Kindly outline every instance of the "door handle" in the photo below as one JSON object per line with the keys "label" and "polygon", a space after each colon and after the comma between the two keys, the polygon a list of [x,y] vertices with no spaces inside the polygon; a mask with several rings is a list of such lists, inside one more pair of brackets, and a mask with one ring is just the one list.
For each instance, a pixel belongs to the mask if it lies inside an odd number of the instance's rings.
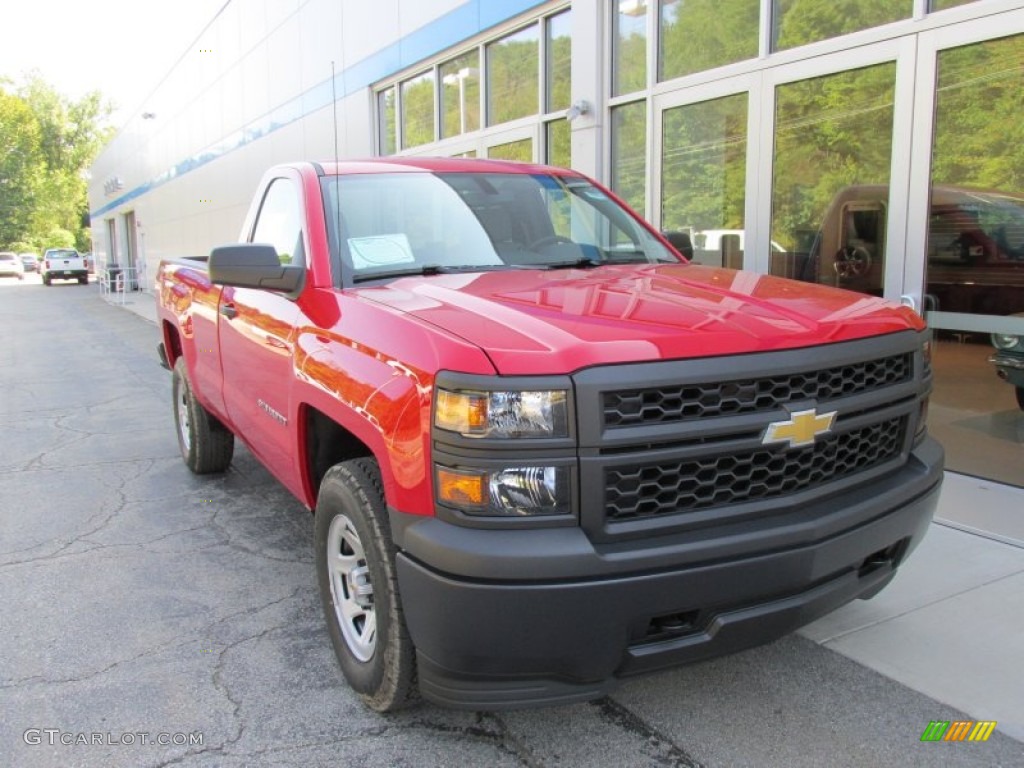
{"label": "door handle", "polygon": [[229,319],[233,319],[238,315],[238,311],[233,304],[224,303],[219,306],[219,312],[224,316]]}

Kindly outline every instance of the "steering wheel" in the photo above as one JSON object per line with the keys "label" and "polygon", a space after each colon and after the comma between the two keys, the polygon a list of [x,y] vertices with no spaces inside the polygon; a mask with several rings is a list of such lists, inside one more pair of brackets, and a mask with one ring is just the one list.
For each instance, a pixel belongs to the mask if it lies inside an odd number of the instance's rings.
{"label": "steering wheel", "polygon": [[542,237],[537,240],[533,241],[528,245],[531,250],[536,250],[547,246],[559,244],[566,244],[575,245],[575,242],[570,238],[556,234]]}
{"label": "steering wheel", "polygon": [[840,279],[849,279],[863,276],[870,270],[872,263],[872,256],[865,248],[858,246],[847,246],[839,249],[834,258],[833,266]]}

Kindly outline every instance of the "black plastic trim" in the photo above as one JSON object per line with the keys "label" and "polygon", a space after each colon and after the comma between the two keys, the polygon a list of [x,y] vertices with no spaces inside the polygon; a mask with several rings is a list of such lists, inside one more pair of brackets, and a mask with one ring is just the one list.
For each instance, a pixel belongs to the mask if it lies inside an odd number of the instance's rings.
{"label": "black plastic trim", "polygon": [[[491,558],[516,563],[519,578],[491,581],[452,576],[411,557],[407,548],[397,555],[397,571],[406,622],[420,661],[421,690],[427,698],[450,706],[491,709],[572,701],[604,695],[618,678],[734,652],[782,636],[852,600],[874,596],[891,578],[902,557],[914,548],[925,534],[937,503],[939,486],[937,481],[915,497],[864,523],[818,541],[743,555],[737,550],[725,558],[691,565],[680,561],[665,570],[553,582],[540,580],[531,567],[537,559],[501,558],[496,542],[527,532],[563,540],[571,531],[503,532],[493,540],[496,552],[478,554],[483,562],[469,565],[471,570],[488,569]],[[699,625],[677,637],[638,640],[655,619],[676,614],[702,617]],[[405,548],[412,544],[414,524],[401,537]],[[444,526],[454,536],[481,533]]]}
{"label": "black plastic trim", "polygon": [[708,525],[672,532],[657,530],[611,542],[593,542],[579,526],[506,530],[462,527],[432,516],[410,515],[389,509],[393,539],[405,556],[446,577],[499,583],[508,582],[532,583],[598,579],[655,572],[733,560],[820,542],[887,517],[937,491],[942,479],[943,449],[932,438],[926,438],[900,469],[838,493],[823,495],[811,500],[784,504],[769,517],[753,514],[725,525]]}

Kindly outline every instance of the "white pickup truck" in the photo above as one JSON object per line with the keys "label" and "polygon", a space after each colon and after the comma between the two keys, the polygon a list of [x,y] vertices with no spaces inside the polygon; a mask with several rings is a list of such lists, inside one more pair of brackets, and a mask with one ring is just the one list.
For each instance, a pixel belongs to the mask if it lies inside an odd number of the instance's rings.
{"label": "white pickup truck", "polygon": [[54,279],[77,279],[80,284],[88,284],[88,263],[86,257],[71,249],[54,248],[46,251],[42,260],[41,271],[43,285],[49,286]]}

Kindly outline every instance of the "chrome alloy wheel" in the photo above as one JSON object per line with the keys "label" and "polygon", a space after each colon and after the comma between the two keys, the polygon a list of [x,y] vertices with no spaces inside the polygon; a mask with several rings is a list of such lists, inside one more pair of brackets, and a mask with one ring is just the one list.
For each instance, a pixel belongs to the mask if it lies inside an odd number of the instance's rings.
{"label": "chrome alloy wheel", "polygon": [[327,563],[333,604],[337,620],[346,644],[355,658],[362,662],[368,661],[373,655],[376,644],[376,619],[373,597],[373,588],[363,547],[353,524],[344,514],[337,514],[331,522],[327,538]]}
{"label": "chrome alloy wheel", "polygon": [[183,451],[187,454],[191,449],[191,428],[189,406],[188,400],[189,396],[188,388],[182,383],[178,388],[177,411],[179,436],[182,444]]}

